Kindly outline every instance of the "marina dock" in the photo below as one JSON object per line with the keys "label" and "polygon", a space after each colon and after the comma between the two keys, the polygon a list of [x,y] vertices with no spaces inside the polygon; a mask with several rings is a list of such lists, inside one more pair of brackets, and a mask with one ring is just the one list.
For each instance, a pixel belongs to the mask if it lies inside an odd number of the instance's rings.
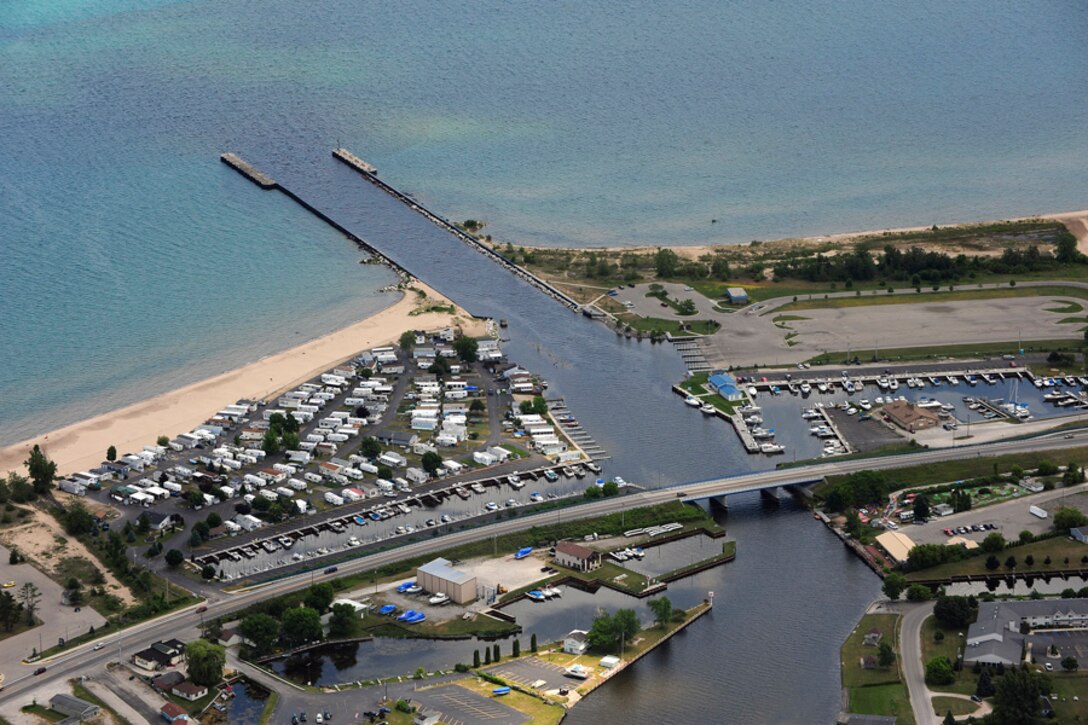
{"label": "marina dock", "polygon": [[564,436],[589,459],[594,461],[610,459],[611,457],[581,426],[570,413],[563,398],[547,400],[553,420],[557,422]]}
{"label": "marina dock", "polygon": [[233,168],[238,172],[262,188],[268,190],[278,188],[278,184],[272,177],[261,171],[232,152],[221,153],[220,158],[222,162]]}
{"label": "marina dock", "polygon": [[424,207],[415,200],[378,178],[376,168],[364,160],[344,148],[336,148],[331,152],[334,157],[363,175],[370,182],[422,215],[436,225],[452,234],[465,243],[542,292],[563,304],[573,311],[582,311],[582,305],[562,291],[513,262],[480,240],[444,218]]}

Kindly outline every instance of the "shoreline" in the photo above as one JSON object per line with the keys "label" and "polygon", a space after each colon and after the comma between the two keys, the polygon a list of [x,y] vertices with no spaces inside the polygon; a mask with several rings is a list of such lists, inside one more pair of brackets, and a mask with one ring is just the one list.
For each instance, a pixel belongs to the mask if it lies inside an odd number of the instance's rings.
{"label": "shoreline", "polygon": [[[172,436],[192,429],[224,406],[240,399],[262,399],[274,397],[354,356],[367,348],[396,342],[402,332],[408,329],[428,330],[458,324],[471,334],[482,335],[482,324],[442,295],[418,280],[412,280],[411,286],[424,292],[426,296],[420,299],[409,289],[401,292],[401,299],[380,311],[347,326],[297,346],[272,354],[225,372],[117,409],[112,410],[0,448],[0,476],[12,471],[25,473],[24,461],[33,445],[38,444],[57,465],[58,474],[62,475],[100,465],[110,444],[120,452],[136,451],[154,443],[159,435]],[[416,315],[410,314],[424,301],[454,306],[455,313],[424,312]]]}
{"label": "shoreline", "polygon": [[[629,252],[652,252],[662,248],[670,249],[684,256],[692,258],[722,250],[738,250],[748,248],[752,242],[723,243],[716,244],[669,245],[671,244],[627,246],[547,246],[517,245],[526,249],[546,251],[592,251],[616,253]],[[1007,219],[970,221],[935,225],[942,229],[1009,222],[1020,222],[1036,220],[1051,220],[1064,223],[1072,234],[1077,238],[1079,251],[1088,254],[1088,209],[1038,214]],[[908,233],[930,230],[933,224],[903,227],[893,227],[870,230],[852,231],[765,240],[758,240],[763,245],[799,245],[803,246],[825,244],[831,242],[851,242],[866,238],[887,234]],[[495,239],[490,243],[493,248],[502,248],[508,242]]]}

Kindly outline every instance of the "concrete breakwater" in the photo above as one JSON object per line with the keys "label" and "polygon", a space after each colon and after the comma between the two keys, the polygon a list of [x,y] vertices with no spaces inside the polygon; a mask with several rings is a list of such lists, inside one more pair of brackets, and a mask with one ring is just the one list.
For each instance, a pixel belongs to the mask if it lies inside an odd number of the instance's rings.
{"label": "concrete breakwater", "polygon": [[242,159],[234,153],[227,152],[220,155],[220,160],[262,188],[269,190],[278,188],[277,182],[268,175]]}
{"label": "concrete breakwater", "polygon": [[424,207],[415,200],[378,178],[376,168],[344,148],[336,148],[331,152],[334,157],[363,175],[370,182],[422,215],[434,224],[447,231],[482,254],[544,293],[560,302],[573,311],[582,311],[582,305],[559,289],[508,259],[474,236],[442,217]]}
{"label": "concrete breakwater", "polygon": [[276,181],[270,176],[232,152],[227,152],[220,155],[220,160],[257,185],[266,190],[279,190],[315,216],[341,233],[366,253],[397,272],[403,281],[408,281],[411,275],[408,271],[387,257],[374,247],[310,204],[292,191]]}

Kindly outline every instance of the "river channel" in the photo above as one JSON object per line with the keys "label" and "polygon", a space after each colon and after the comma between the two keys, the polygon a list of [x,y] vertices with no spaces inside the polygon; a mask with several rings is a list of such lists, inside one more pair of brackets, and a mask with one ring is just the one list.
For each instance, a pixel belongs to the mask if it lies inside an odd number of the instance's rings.
{"label": "river channel", "polygon": [[[656,712],[676,721],[702,722],[712,707],[718,721],[811,723],[831,721],[839,708],[839,647],[866,604],[878,594],[880,582],[802,507],[787,497],[777,504],[753,494],[730,497],[730,513],[718,515],[738,545],[737,561],[671,584],[668,592],[679,604],[715,592],[715,612],[595,693],[570,714],[569,722],[642,721]],[[744,453],[731,429],[692,414],[669,389],[685,372],[672,347],[628,340],[550,300],[330,158],[324,163],[281,161],[283,149],[251,150],[247,155],[310,202],[473,313],[509,320],[510,342],[505,345],[509,358],[549,379],[549,395],[564,396],[573,414],[613,457],[605,470],[649,488],[771,467],[772,461]],[[588,602],[550,623],[545,606],[536,610],[542,632],[564,633],[595,606]],[[402,657],[392,652],[387,664],[411,663],[425,656],[422,650]]]}

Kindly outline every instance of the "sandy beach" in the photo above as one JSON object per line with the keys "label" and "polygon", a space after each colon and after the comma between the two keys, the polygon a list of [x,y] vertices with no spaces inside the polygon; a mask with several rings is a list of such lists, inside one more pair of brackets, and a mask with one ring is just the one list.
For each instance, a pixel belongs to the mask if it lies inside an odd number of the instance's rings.
{"label": "sandy beach", "polygon": [[[771,246],[792,246],[803,247],[824,245],[837,242],[852,242],[864,238],[890,233],[908,233],[928,230],[931,226],[901,227],[839,233],[762,241],[764,248]],[[694,260],[706,255],[724,251],[745,251],[750,245],[743,243],[695,245],[669,245],[630,247],[585,247],[578,250],[623,253],[651,253],[662,247],[670,248],[683,258]],[[1088,210],[1041,214],[1000,220],[1010,222],[1050,219],[1064,223],[1072,234],[1077,238],[1080,251],[1088,255]],[[974,222],[947,224],[938,224],[941,228],[993,223],[998,220],[981,220]],[[505,244],[506,240],[495,240],[491,246],[501,250]],[[526,249],[552,250],[552,247],[535,247],[527,246]],[[978,254],[979,250],[970,250],[974,254]]]}
{"label": "sandy beach", "polygon": [[65,474],[99,465],[111,444],[121,453],[142,449],[144,445],[153,444],[159,435],[172,436],[192,429],[224,406],[240,399],[262,399],[274,397],[368,348],[395,342],[404,330],[433,330],[457,324],[470,335],[483,335],[485,324],[454,305],[455,313],[419,312],[422,307],[435,304],[452,305],[450,301],[418,280],[411,285],[426,292],[426,299],[410,290],[391,306],[365,319],[322,337],[216,376],[0,449],[0,472],[20,471],[31,447],[37,443],[58,464],[58,473]]}

